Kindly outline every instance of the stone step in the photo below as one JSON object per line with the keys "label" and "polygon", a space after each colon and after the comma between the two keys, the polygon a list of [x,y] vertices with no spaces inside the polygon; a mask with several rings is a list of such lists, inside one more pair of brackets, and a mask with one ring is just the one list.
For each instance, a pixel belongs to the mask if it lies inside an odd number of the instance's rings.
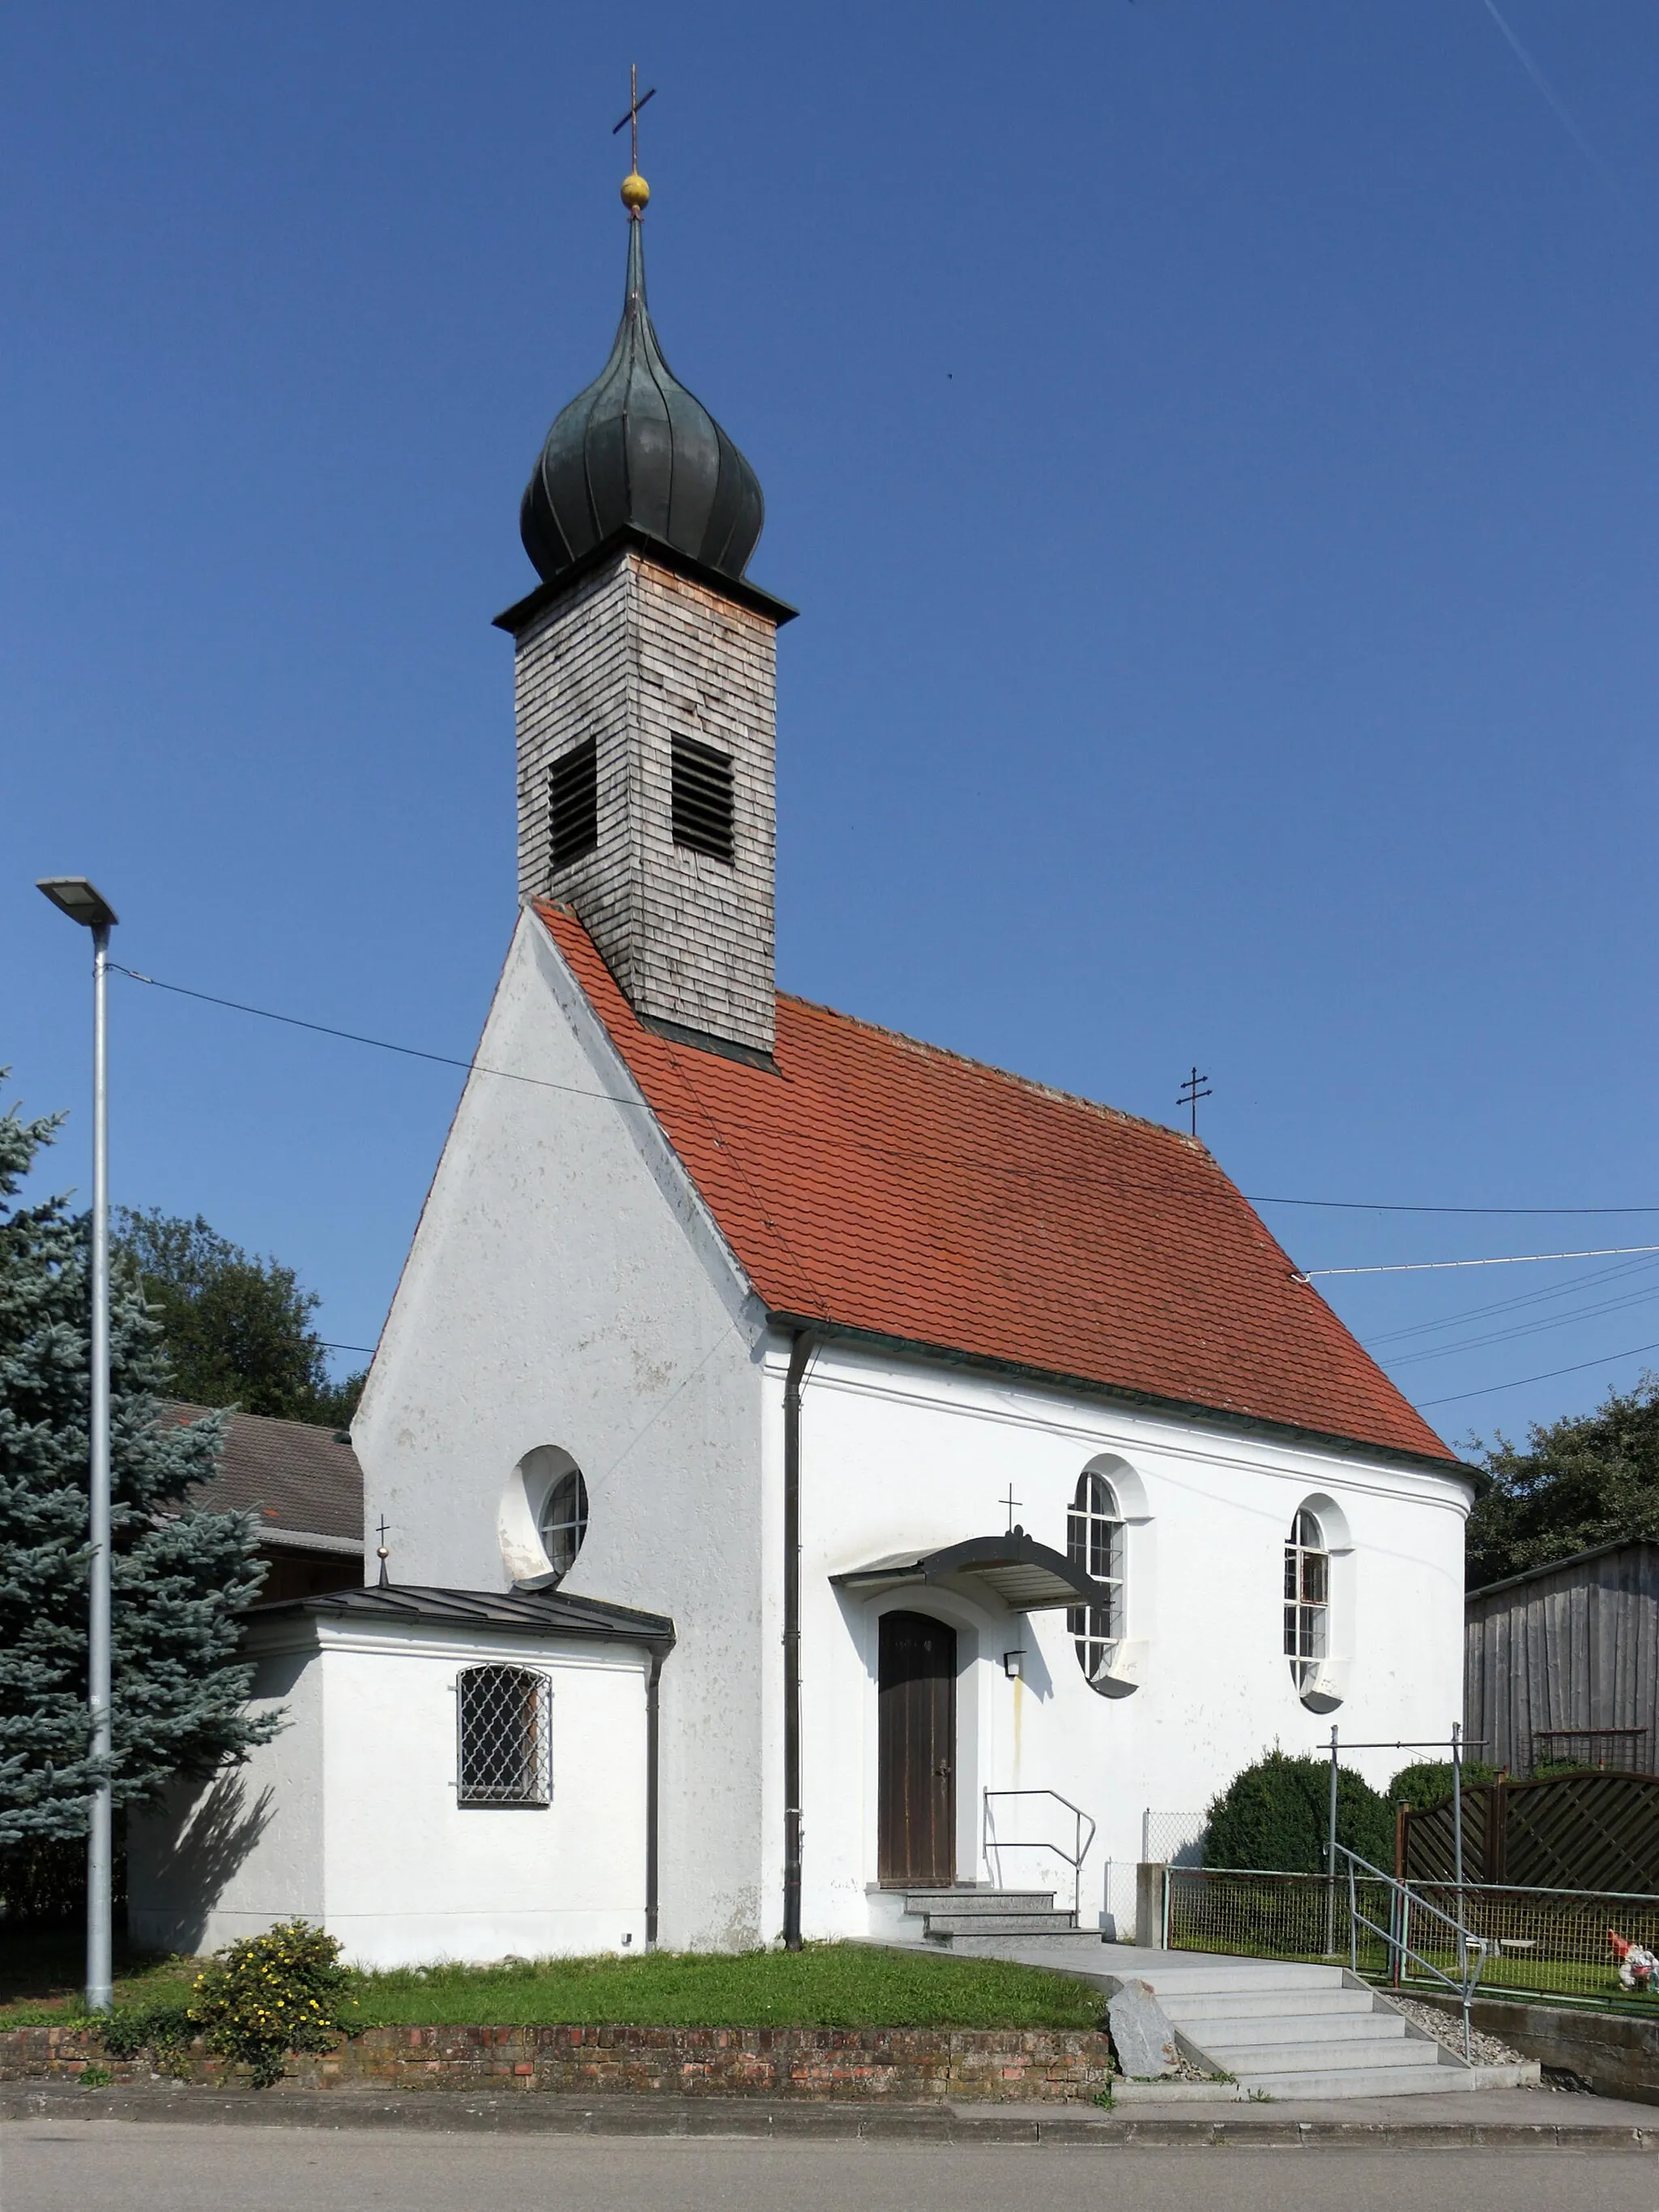
{"label": "stone step", "polygon": [[1291,1992],[1341,1989],[1346,1985],[1344,1970],[1339,1967],[1212,1958],[1197,1964],[1134,1969],[1137,1978],[1146,1979],[1161,1996],[1182,1996],[1200,1992],[1229,1993],[1256,1990]]}
{"label": "stone step", "polygon": [[1370,2015],[1375,2010],[1375,2002],[1369,1990],[1353,1989],[1276,1990],[1272,1988],[1180,1994],[1166,1990],[1161,1999],[1171,2019],[1211,2023],[1235,2019],[1264,2019],[1279,2016],[1304,2016],[1322,2021],[1347,2014]]}
{"label": "stone step", "polygon": [[1211,2040],[1200,2047],[1225,2071],[1270,2084],[1273,2076],[1313,2071],[1333,2074],[1380,2069],[1413,2068],[1431,2063],[1438,2065],[1437,2047],[1425,2039],[1403,2038],[1392,2041],[1357,2041],[1347,2044],[1306,2042],[1232,2046]]}
{"label": "stone step", "polygon": [[1269,2015],[1254,2019],[1233,2016],[1219,2021],[1198,2018],[1166,2008],[1167,2017],[1188,2037],[1211,2055],[1279,2047],[1290,2043],[1304,2046],[1316,2042],[1329,2045],[1334,2053],[1339,2046],[1391,2043],[1408,2039],[1407,2022],[1400,2014],[1370,2012],[1310,2017],[1304,2014]]}
{"label": "stone step", "polygon": [[1303,2073],[1267,2075],[1239,2075],[1240,2086],[1248,2091],[1257,2089],[1275,2102],[1304,2099],[1332,2099],[1424,2094],[1470,2090],[1474,2085],[1466,2069],[1426,2065],[1407,2067],[1359,2069],[1341,2072],[1310,2070]]}
{"label": "stone step", "polygon": [[956,1936],[979,1936],[992,1935],[1025,1937],[1072,1936],[1077,1932],[1076,1917],[1069,1912],[1017,1911],[963,1915],[952,1909],[943,1913],[929,1911],[924,1916],[926,1936],[932,1941],[947,1941]]}
{"label": "stone step", "polygon": [[1050,1911],[1054,1907],[1054,1893],[1033,1890],[1000,1890],[987,1888],[951,1888],[905,1893],[905,1913],[917,1915],[947,1910],[964,1913],[999,1913],[1006,1911]]}

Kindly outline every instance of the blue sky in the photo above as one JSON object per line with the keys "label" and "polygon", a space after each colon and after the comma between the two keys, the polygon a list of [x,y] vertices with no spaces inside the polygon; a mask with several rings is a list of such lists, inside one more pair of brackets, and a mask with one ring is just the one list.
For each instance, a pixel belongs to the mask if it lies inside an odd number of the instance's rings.
{"label": "blue sky", "polygon": [[[769,508],[752,576],[804,611],[781,640],[780,977],[786,988],[1164,1121],[1194,1061],[1214,1085],[1200,1130],[1249,1193],[1452,1207],[1659,1207],[1654,996],[1659,296],[1659,14],[1644,0],[1502,0],[1503,16],[1568,118],[1528,72],[1486,0],[1099,0],[1049,6],[669,7],[13,4],[0,24],[0,598],[2,1061],[29,1109],[72,1108],[52,1179],[85,1186],[86,949],[31,887],[41,872],[88,872],[121,910],[117,956],[157,977],[465,1058],[514,921],[509,646],[489,618],[527,586],[516,501],[546,422],[602,362],[620,306],[627,63],[661,89],[642,121],[652,304],[668,356],[756,463]],[[457,1073],[278,1028],[116,981],[115,1196],[192,1214],[293,1264],[323,1293],[325,1336],[373,1344],[454,1103]],[[1659,1343],[1659,1255],[1524,1268],[1332,1280],[1336,1304],[1454,1441],[1590,1407]],[[1299,1264],[1324,1267],[1659,1243],[1659,1214],[1414,1214],[1264,1207]]]}

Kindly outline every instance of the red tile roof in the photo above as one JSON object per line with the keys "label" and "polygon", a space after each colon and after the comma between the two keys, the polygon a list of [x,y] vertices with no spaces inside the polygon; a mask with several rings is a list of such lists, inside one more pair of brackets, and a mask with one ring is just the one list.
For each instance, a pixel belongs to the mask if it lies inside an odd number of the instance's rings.
{"label": "red tile roof", "polygon": [[775,1072],[661,1037],[636,1018],[574,914],[546,902],[537,908],[751,1282],[771,1310],[1450,1463],[1455,1457],[1308,1284],[1205,1148],[1192,1138],[780,994]]}

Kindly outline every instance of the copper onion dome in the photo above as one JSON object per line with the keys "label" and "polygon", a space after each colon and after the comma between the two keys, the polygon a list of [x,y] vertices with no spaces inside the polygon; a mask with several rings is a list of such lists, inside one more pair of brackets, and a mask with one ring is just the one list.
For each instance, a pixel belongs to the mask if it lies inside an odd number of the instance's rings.
{"label": "copper onion dome", "polygon": [[642,246],[645,180],[630,173],[622,194],[629,213],[627,288],[622,319],[609,360],[599,377],[556,416],[521,503],[521,538],[535,568],[550,582],[621,528],[632,527],[729,578],[740,579],[762,531],[764,510],[761,488],[750,465],[700,402],[673,378],[664,358],[647,306]]}

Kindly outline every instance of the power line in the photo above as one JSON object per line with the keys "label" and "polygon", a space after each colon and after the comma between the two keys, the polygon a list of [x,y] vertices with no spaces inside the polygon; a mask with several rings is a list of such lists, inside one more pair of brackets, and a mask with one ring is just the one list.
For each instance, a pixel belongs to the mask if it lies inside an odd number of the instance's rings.
{"label": "power line", "polygon": [[1413,1401],[1422,1409],[1518,1388],[1534,1382],[1604,1365],[1615,1361],[1659,1349],[1659,1343],[1650,1343],[1620,1352],[1500,1384],[1447,1395],[1434,1400]]}
{"label": "power line", "polygon": [[162,981],[112,962],[108,967],[141,984],[270,1021],[398,1054],[461,1069],[468,1073],[495,1076],[562,1092],[627,1106],[641,1107],[643,1100],[592,1091],[521,1073],[489,1067],[475,1060],[459,1059],[373,1037],[261,1008]]}
{"label": "power line", "polygon": [[1659,1262],[1651,1259],[1630,1261],[1615,1269],[1596,1270],[1564,1284],[1523,1293],[1392,1330],[1362,1340],[1370,1350],[1501,1314],[1572,1297],[1583,1291],[1640,1273],[1650,1273]]}
{"label": "power line", "polygon": [[[646,1105],[641,1098],[595,1091],[410,1046],[266,1009],[160,979],[111,962],[111,969],[145,986],[204,1003],[343,1041],[432,1063],[631,1108]],[[1312,1209],[1448,1216],[1512,1217],[1622,1217],[1659,1213],[1659,1205],[1550,1206],[1455,1206],[1389,1201],[1358,1201],[1242,1193],[1248,1204],[1291,1206]],[[1166,1185],[1121,1185],[1122,1188],[1158,1192]],[[1658,1248],[1607,1248],[1623,1252]],[[1365,1272],[1320,1270],[1311,1273]]]}
{"label": "power line", "polygon": [[1395,1355],[1385,1363],[1391,1371],[1400,1366],[1459,1355],[1500,1343],[1514,1341],[1530,1335],[1577,1325],[1585,1320],[1612,1312],[1625,1310],[1659,1297],[1659,1287],[1650,1287],[1619,1297],[1608,1299],[1559,1315],[1443,1345]]}
{"label": "power line", "polygon": [[1659,1205],[1638,1205],[1625,1206],[1448,1206],[1373,1201],[1346,1201],[1245,1194],[1249,1203],[1336,1210],[1443,1215],[1500,1216],[1564,1216],[1575,1217],[1659,1214]]}
{"label": "power line", "polygon": [[1446,1271],[1504,1265],[1528,1264],[1659,1252],[1659,1243],[1638,1247],[1601,1248],[1576,1251],[1420,1262],[1371,1264],[1297,1271],[1295,1280],[1307,1282],[1316,1277],[1370,1275],[1384,1273]]}

